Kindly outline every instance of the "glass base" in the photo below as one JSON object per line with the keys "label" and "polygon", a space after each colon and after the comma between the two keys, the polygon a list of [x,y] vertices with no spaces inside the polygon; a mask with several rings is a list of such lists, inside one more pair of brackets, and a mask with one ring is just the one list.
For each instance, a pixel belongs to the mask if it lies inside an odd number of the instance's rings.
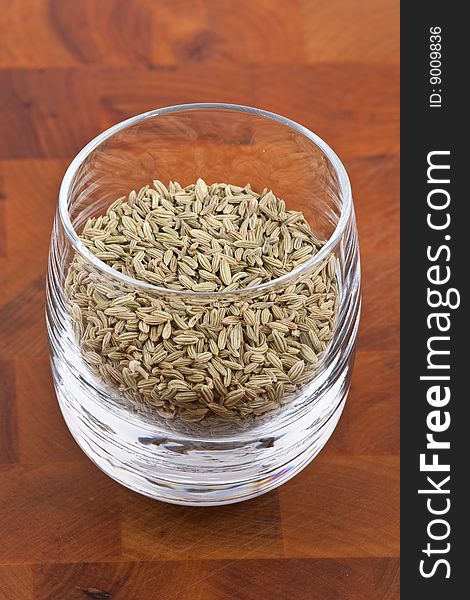
{"label": "glass base", "polygon": [[348,391],[348,366],[326,394],[320,396],[314,408],[287,425],[276,430],[276,421],[267,424],[272,434],[267,435],[267,425],[232,436],[200,439],[168,432],[156,432],[156,428],[117,410],[110,411],[101,403],[84,394],[83,383],[80,379],[68,378],[66,387],[53,365],[56,391],[63,416],[73,436],[86,455],[107,475],[132,490],[158,500],[180,505],[203,506],[230,504],[250,499],[274,489],[289,480],[315,458],[331,435],[343,410]]}

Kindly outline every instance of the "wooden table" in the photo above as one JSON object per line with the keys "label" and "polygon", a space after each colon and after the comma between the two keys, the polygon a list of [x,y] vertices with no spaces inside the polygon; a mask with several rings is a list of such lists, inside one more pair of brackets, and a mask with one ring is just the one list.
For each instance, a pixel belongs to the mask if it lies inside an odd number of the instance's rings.
{"label": "wooden table", "polygon": [[[5,600],[172,599],[193,600],[377,600],[398,598],[399,509],[398,494],[399,409],[398,404],[399,279],[398,272],[398,0],[0,0],[0,480],[0,598]],[[113,123],[152,108],[185,102],[212,100],[254,105],[286,115],[314,130],[337,150],[350,173],[357,210],[363,263],[364,303],[358,352],[351,393],[343,418],[326,448],[309,467],[282,488],[250,502],[220,508],[194,509],[161,504],[124,489],[101,473],[79,450],[62,421],[51,384],[44,324],[44,278],[49,238],[59,184],[67,164],[83,144]]]}

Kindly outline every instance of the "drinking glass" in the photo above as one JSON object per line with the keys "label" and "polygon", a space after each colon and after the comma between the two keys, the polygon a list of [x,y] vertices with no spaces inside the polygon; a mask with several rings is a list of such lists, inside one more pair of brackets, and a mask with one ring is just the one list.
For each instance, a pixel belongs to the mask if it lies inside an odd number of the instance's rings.
{"label": "drinking glass", "polygon": [[[360,311],[360,268],[356,224],[349,180],[342,163],[328,145],[308,129],[284,117],[255,108],[224,104],[189,104],[155,110],[131,118],[103,132],[80,151],[67,170],[60,189],[57,213],[52,231],[47,284],[47,321],[53,377],[58,401],[68,428],[84,452],[111,478],[140,493],[167,502],[190,505],[227,504],[251,498],[287,482],[316,456],[332,433],[340,417],[349,389]],[[253,385],[236,419],[223,408],[206,418],[187,410],[174,410],[159,399],[158,387],[145,397],[132,381],[126,386],[98,356],[108,329],[105,322],[80,322],[70,294],[70,276],[79,264],[79,283],[74,293],[111,301],[127,296],[143,303],[158,300],[168,313],[190,316],[200,312],[199,330],[210,323],[210,315],[215,307],[236,315],[246,306],[281,303],[300,283],[313,281],[327,264],[338,283],[333,330],[324,329],[325,338],[318,361],[302,374],[300,386],[284,385],[274,381],[269,390],[269,406],[261,401]],[[209,183],[225,182],[242,187],[249,183],[256,192],[267,188],[285,201],[288,210],[302,211],[316,236],[325,243],[318,253],[286,275],[263,284],[229,292],[199,292],[172,290],[128,277],[97,258],[80,240],[80,233],[89,218],[102,215],[115,200],[158,179],[163,182],[177,181],[184,187],[200,178]],[[286,308],[302,310],[302,304],[293,300]],[[137,320],[130,321],[129,330],[137,329]]]}

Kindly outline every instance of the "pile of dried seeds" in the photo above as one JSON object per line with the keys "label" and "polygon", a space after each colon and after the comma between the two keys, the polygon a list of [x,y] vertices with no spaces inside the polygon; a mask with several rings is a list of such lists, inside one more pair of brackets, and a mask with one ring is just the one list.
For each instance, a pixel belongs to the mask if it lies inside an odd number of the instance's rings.
{"label": "pile of dried seeds", "polygon": [[323,245],[312,232],[302,213],[287,210],[284,202],[265,189],[259,195],[248,185],[243,188],[227,184],[207,184],[202,179],[184,188],[172,181],[167,188],[159,181],[115,201],[103,216],[89,219],[81,234],[82,241],[93,254],[117,271],[133,278],[166,288],[169,292],[160,294],[130,285],[126,290],[114,279],[98,271],[83,257],[77,253],[68,271],[66,287],[75,333],[86,361],[106,382],[118,386],[130,401],[167,419],[178,418],[186,422],[204,421],[215,417],[230,422],[252,420],[271,413],[292,400],[298,388],[311,380],[315,364],[323,354],[332,336],[338,300],[335,259],[332,255],[299,283],[275,287],[275,291],[207,298],[200,294],[177,295],[170,290],[201,292],[228,292],[253,287],[285,275],[315,255]]}

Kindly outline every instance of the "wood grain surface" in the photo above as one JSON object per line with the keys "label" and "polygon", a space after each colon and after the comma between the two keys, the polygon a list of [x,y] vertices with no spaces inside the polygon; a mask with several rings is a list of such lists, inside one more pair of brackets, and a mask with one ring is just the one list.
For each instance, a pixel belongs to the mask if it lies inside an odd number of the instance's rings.
{"label": "wood grain surface", "polygon": [[[22,0],[0,0],[0,600],[144,600],[397,600],[398,596],[399,512],[399,438],[398,357],[399,328],[398,134],[399,52],[398,0]],[[280,113],[313,129],[336,149],[350,174],[357,211],[363,266],[363,315],[351,393],[341,422],[320,456],[297,477],[278,490],[240,505],[201,509],[165,505],[134,494],[105,477],[79,450],[62,421],[51,384],[44,321],[44,280],[49,238],[61,177],[69,161],[86,142],[107,127],[127,117],[157,107],[193,101],[223,101],[253,105]]]}

